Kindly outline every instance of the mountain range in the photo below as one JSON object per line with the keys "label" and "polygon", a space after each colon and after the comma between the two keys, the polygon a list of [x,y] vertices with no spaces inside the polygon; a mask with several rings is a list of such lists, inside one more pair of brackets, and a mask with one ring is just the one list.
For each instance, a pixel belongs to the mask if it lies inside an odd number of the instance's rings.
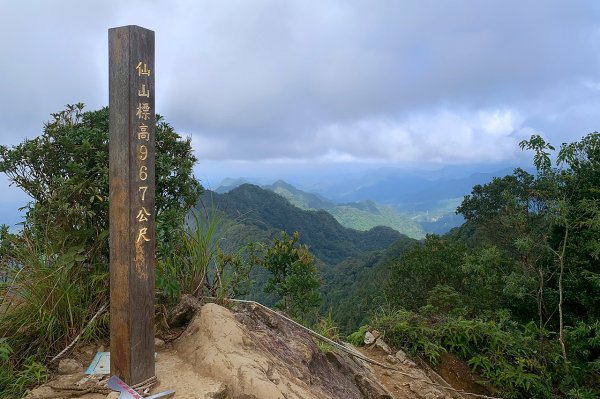
{"label": "mountain range", "polygon": [[[298,207],[305,210],[325,210],[344,226],[363,231],[379,225],[390,227],[412,238],[420,239],[429,233],[443,234],[463,223],[463,217],[455,214],[456,208],[476,184],[485,184],[497,176],[503,176],[510,173],[513,168],[487,169],[482,167],[483,172],[472,173],[472,167],[454,166],[432,171],[403,170],[396,168],[382,168],[323,181],[293,185],[282,180],[278,180],[271,184],[264,184],[260,186],[281,195]],[[215,192],[224,193],[245,183],[256,183],[255,178],[229,178],[223,180]]]}

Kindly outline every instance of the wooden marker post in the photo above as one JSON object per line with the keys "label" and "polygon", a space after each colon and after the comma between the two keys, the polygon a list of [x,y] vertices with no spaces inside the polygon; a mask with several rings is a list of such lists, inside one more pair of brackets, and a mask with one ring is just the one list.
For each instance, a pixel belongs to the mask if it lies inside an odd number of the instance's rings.
{"label": "wooden marker post", "polygon": [[119,377],[129,385],[135,385],[155,375],[154,354],[154,308],[155,218],[155,141],[154,32],[138,26],[125,26],[109,29],[109,116],[110,250],[110,364],[111,374]]}

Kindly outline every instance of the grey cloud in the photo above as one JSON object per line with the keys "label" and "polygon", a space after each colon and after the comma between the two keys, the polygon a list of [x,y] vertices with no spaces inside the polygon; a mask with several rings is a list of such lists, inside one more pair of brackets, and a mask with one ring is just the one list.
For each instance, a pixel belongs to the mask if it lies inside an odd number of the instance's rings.
{"label": "grey cloud", "polygon": [[[581,137],[593,125],[600,94],[593,84],[599,82],[599,8],[593,1],[512,1],[498,2],[464,1],[372,1],[232,1],[179,1],[170,2],[132,1],[83,2],[73,1],[27,2],[7,1],[0,22],[0,48],[4,56],[0,78],[0,143],[16,143],[39,132],[43,121],[65,104],[83,100],[94,109],[107,103],[106,29],[125,24],[144,25],[157,31],[157,110],[181,132],[192,135],[199,155],[207,159],[258,161],[280,159],[381,162],[470,162],[483,159],[485,152],[494,150],[494,159],[514,158],[514,143],[524,132],[539,131],[560,142]],[[482,135],[483,124],[478,114],[508,111],[519,116],[505,135],[495,137]]]}

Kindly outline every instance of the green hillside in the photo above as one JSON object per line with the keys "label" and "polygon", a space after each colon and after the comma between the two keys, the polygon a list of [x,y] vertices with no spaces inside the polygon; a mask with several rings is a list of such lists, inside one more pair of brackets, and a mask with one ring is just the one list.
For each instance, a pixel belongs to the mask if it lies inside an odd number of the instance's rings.
{"label": "green hillside", "polygon": [[384,249],[403,236],[400,233],[388,227],[379,226],[366,231],[359,231],[342,226],[334,217],[324,210],[304,210],[297,207],[281,196],[254,185],[245,184],[223,194],[211,193],[205,194],[204,198],[211,199],[214,205],[229,217],[246,226],[251,226],[267,232],[273,230],[278,231],[286,231],[289,235],[296,231],[300,232],[301,242],[308,245],[314,255],[326,264],[335,264],[349,257],[360,256],[367,252]]}
{"label": "green hillside", "polygon": [[[300,234],[300,241],[308,246],[317,259],[317,267],[323,280],[322,293],[324,310],[334,307],[339,301],[342,311],[336,311],[335,317],[346,326],[354,327],[359,320],[369,307],[371,295],[363,292],[372,291],[382,282],[370,276],[373,271],[379,276],[384,276],[383,263],[377,263],[386,259],[407,246],[416,243],[414,239],[407,237],[388,227],[376,227],[364,232],[344,227],[330,214],[322,210],[305,210],[293,205],[283,197],[272,192],[250,184],[245,184],[226,193],[220,194],[212,192],[205,193],[202,198],[202,206],[214,206],[224,214],[222,222],[220,244],[223,250],[233,252],[251,242],[267,243],[279,235],[282,230],[290,234],[297,230]],[[264,269],[255,269],[251,276],[255,283],[250,298],[271,305],[275,303],[276,298],[262,292],[268,276]],[[352,312],[354,299],[359,297],[362,301],[361,307],[365,312]]]}
{"label": "green hillside", "polygon": [[371,252],[359,258],[349,258],[322,271],[324,283],[322,289],[324,296],[322,309],[330,313],[343,332],[347,333],[351,332],[367,322],[368,317],[384,303],[384,294],[382,290],[390,276],[391,265],[409,248],[421,244],[417,241],[406,237],[402,237],[391,245],[385,250]]}
{"label": "green hillside", "polygon": [[405,215],[401,214],[391,206],[382,205],[371,201],[362,201],[351,203],[338,205],[316,194],[308,193],[298,189],[287,183],[280,180],[265,188],[274,192],[286,198],[289,202],[298,207],[305,210],[324,210],[330,213],[342,226],[362,231],[366,231],[378,226],[386,226],[412,238],[421,239],[425,237],[425,233],[420,223]]}

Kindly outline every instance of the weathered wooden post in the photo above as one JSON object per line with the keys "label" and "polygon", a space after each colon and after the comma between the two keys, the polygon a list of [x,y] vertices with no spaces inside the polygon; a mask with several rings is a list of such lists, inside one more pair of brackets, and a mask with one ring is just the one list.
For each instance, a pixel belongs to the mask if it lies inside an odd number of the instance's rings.
{"label": "weathered wooden post", "polygon": [[110,363],[111,373],[131,385],[137,384],[155,375],[154,356],[154,308],[155,218],[155,139],[154,32],[138,26],[126,26],[109,29],[109,120],[110,240]]}

